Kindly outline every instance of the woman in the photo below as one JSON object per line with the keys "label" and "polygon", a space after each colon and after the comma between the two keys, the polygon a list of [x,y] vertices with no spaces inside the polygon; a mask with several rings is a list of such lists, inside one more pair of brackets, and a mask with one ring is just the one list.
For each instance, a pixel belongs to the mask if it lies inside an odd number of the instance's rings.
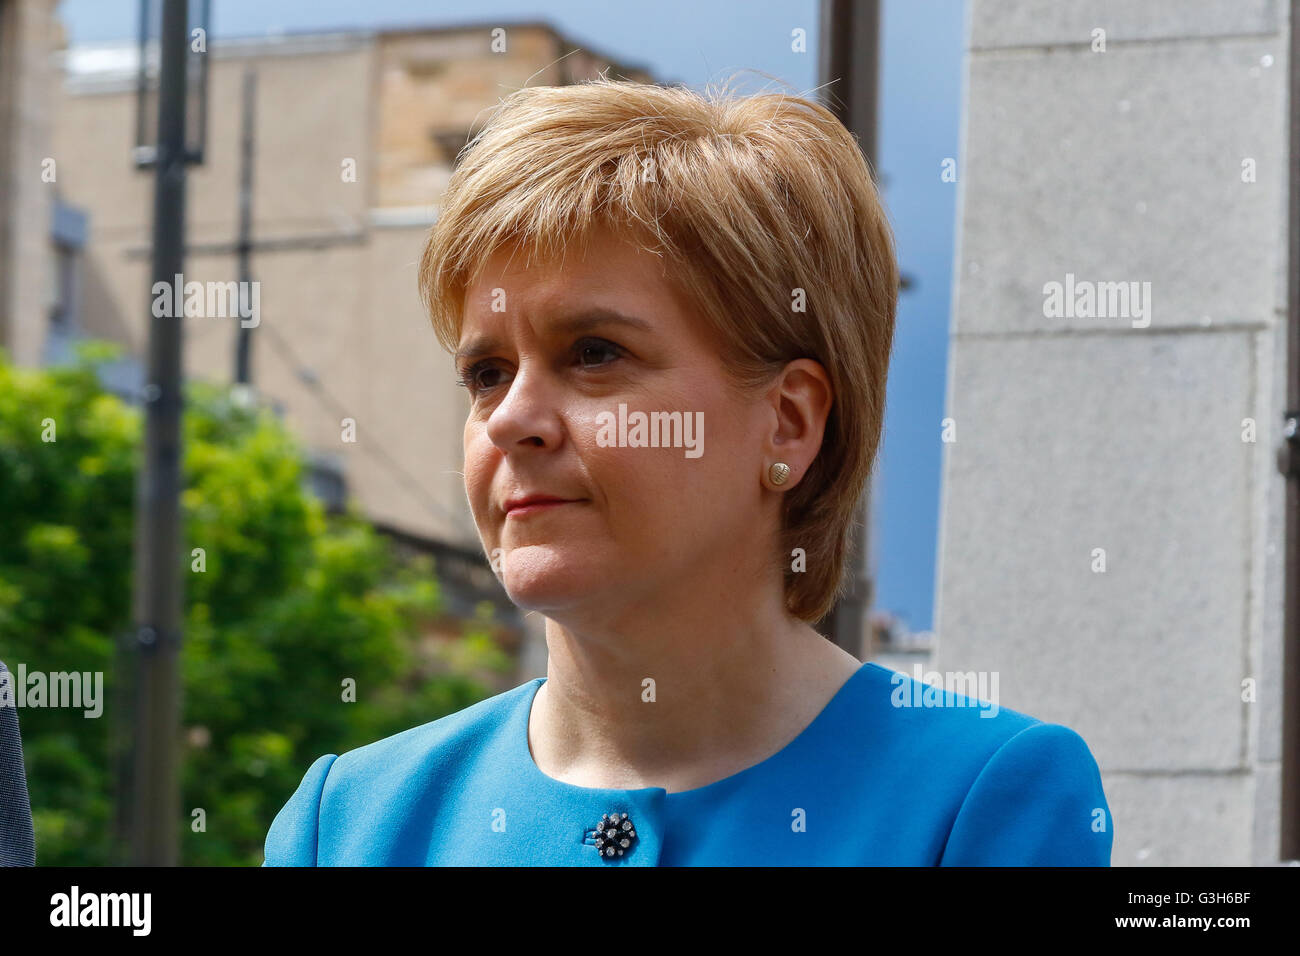
{"label": "woman", "polygon": [[607,81],[525,90],[510,95],[461,157],[420,260],[420,291],[471,399],[464,435],[466,493],[483,543],[512,601],[546,617],[548,676],[359,750],[318,758],[269,830],[265,861],[271,865],[691,865],[700,864],[1109,865],[1112,826],[1095,760],[1072,730],[930,688],[842,651],[812,629],[838,594],[855,509],[880,438],[899,277],[890,228],[856,141],[823,106],[787,95],[706,98],[687,90]]}

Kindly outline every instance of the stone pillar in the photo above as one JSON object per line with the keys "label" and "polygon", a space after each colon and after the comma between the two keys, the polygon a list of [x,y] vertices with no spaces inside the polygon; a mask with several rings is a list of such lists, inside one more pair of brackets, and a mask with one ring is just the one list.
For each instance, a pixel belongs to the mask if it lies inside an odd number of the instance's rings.
{"label": "stone pillar", "polygon": [[948,404],[956,439],[945,446],[934,668],[1000,672],[1000,705],[1074,728],[1100,763],[1115,824],[1114,865],[1251,865],[1277,861],[1281,703],[1283,481],[1273,464],[1285,393],[1287,3],[1268,0],[971,0]]}

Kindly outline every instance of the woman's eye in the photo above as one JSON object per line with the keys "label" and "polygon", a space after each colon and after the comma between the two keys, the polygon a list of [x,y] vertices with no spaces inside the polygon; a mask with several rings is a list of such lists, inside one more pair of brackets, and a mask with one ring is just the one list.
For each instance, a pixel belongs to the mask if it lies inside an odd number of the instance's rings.
{"label": "woman's eye", "polygon": [[483,390],[488,389],[499,383],[492,378],[493,373],[500,373],[500,369],[492,365],[480,362],[473,365],[463,372],[458,383],[465,387],[473,394]]}
{"label": "woman's eye", "polygon": [[[583,368],[592,369],[601,367],[621,357],[624,353],[622,347],[601,338],[585,338],[576,342],[573,348],[573,354],[576,364]],[[460,385],[467,388],[472,396],[502,384],[505,371],[490,360],[485,360],[473,364],[462,372],[457,380]]]}
{"label": "woman's eye", "polygon": [[609,341],[597,338],[588,338],[577,341],[575,348],[579,362],[585,367],[592,367],[606,364],[610,359],[619,358],[622,352],[620,347]]}

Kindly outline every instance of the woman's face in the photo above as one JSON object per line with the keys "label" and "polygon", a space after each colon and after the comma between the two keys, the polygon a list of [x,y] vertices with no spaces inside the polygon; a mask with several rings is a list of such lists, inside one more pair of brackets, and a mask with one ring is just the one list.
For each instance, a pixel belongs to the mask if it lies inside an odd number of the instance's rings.
{"label": "woman's face", "polygon": [[[776,410],[760,398],[746,400],[728,384],[718,349],[701,320],[665,281],[660,259],[608,234],[594,237],[586,257],[572,251],[561,267],[534,262],[525,270],[523,254],[498,253],[468,290],[456,366],[469,390],[471,405],[464,432],[465,486],[478,531],[511,599],[520,607],[541,610],[562,621],[606,620],[611,612],[651,605],[725,579],[768,548],[772,531],[761,518],[762,470],[767,464],[763,439],[776,428]],[[535,495],[563,501],[514,508],[514,504]]]}

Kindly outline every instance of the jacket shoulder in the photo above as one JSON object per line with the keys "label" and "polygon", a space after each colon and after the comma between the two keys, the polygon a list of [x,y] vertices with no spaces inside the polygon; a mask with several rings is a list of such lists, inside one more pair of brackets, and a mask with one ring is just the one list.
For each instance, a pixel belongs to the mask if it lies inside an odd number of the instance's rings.
{"label": "jacket shoulder", "polygon": [[317,866],[322,818],[333,822],[387,806],[412,801],[412,786],[428,786],[432,781],[443,780],[457,773],[457,762],[478,753],[486,742],[500,731],[502,724],[531,698],[537,681],[530,681],[456,712],[341,754],[323,754],[310,765],[296,790],[272,822],[265,841],[264,866]]}
{"label": "jacket shoulder", "polygon": [[536,681],[530,681],[453,713],[346,752],[339,756],[330,771],[331,784],[352,779],[376,780],[391,775],[404,776],[415,766],[440,756],[451,757],[497,732],[505,721],[533,694]]}
{"label": "jacket shoulder", "polygon": [[942,865],[991,866],[1109,866],[1113,842],[1113,825],[1098,765],[1084,739],[1075,731],[1062,725],[1038,722],[1015,735],[993,754],[967,792],[945,846]]}
{"label": "jacket shoulder", "polygon": [[868,666],[873,669],[867,691],[876,701],[877,709],[892,714],[891,725],[907,739],[908,745],[922,750],[943,749],[977,756],[981,764],[999,747],[1025,729],[1043,723],[1037,718],[999,704],[996,682],[976,672],[947,673],[941,686],[917,678],[872,662]]}
{"label": "jacket shoulder", "polygon": [[[888,726],[888,766],[905,767],[930,806],[943,807],[946,832],[939,865],[1109,866],[1113,835],[1113,824],[1096,761],[1083,738],[1070,727],[1044,721],[998,704],[996,685],[986,680],[981,689],[978,674],[944,675],[944,688],[875,664],[869,692],[875,726]],[[969,694],[952,690],[947,677],[964,677]]]}

